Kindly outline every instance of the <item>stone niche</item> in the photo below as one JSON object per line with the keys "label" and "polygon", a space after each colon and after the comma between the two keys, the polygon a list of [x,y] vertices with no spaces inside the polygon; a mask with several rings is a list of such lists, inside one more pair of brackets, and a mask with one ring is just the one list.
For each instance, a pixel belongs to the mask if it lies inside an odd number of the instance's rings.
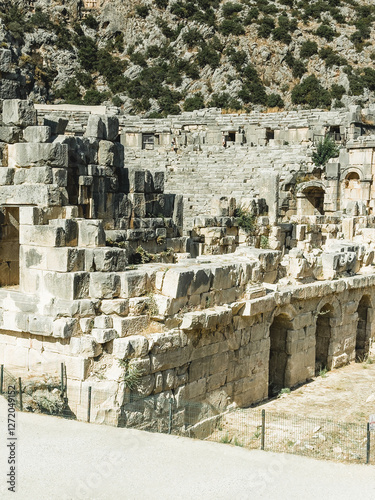
{"label": "stone niche", "polygon": [[4,286],[19,285],[19,207],[2,207],[0,210],[0,286]]}

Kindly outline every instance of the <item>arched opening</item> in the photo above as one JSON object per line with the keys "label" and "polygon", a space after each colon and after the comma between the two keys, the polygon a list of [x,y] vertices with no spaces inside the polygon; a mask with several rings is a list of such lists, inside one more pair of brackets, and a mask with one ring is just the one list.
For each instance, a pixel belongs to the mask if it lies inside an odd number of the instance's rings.
{"label": "arched opening", "polygon": [[358,317],[357,330],[356,335],[355,358],[357,362],[362,362],[366,357],[369,351],[370,346],[371,328],[371,324],[369,320],[369,310],[371,307],[371,302],[369,296],[363,296],[359,303],[357,311]]}
{"label": "arched opening", "polygon": [[350,172],[345,178],[343,182],[343,186],[342,199],[345,201],[357,201],[362,200],[362,192],[360,178],[358,172]]}
{"label": "arched opening", "polygon": [[323,189],[318,187],[307,187],[303,192],[305,198],[304,209],[304,215],[324,215],[324,194],[325,194]]}
{"label": "arched opening", "polygon": [[284,314],[280,314],[274,318],[274,320],[270,328],[270,345],[269,368],[269,398],[279,393],[281,389],[285,387],[285,374],[288,360],[286,340],[287,342],[287,333],[292,327],[290,319]]}
{"label": "arched opening", "polygon": [[329,359],[329,350],[331,339],[331,319],[333,316],[333,307],[329,304],[325,304],[318,313],[318,316],[316,324],[316,340],[315,363],[315,373],[317,374],[323,369],[331,369],[331,363]]}

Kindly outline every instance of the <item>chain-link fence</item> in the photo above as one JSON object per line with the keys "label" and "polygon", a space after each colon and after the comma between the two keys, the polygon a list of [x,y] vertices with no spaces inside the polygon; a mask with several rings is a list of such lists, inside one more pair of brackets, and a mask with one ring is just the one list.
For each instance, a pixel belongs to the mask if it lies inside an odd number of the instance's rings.
{"label": "chain-link fence", "polygon": [[253,408],[246,409],[218,407],[208,402],[194,402],[182,400],[169,391],[146,397],[134,394],[127,390],[120,396],[104,383],[102,387],[88,383],[78,384],[81,390],[76,391],[73,380],[68,382],[73,386],[68,388],[65,367],[61,366],[60,374],[29,378],[24,381],[15,377],[1,366],[1,391],[6,398],[9,387],[15,388],[16,408],[26,411],[38,412],[91,422],[154,432],[172,434],[239,446],[251,449],[262,449],[268,451],[297,454],[322,459],[359,463],[375,463],[375,446],[370,447],[370,434],[367,423],[359,424],[341,422],[315,417],[298,416],[292,413],[283,413]]}

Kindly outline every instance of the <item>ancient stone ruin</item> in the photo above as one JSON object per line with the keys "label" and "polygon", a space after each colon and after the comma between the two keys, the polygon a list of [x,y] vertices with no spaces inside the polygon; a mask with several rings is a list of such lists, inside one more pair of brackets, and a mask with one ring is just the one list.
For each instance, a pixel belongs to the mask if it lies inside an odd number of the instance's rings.
{"label": "ancient stone ruin", "polygon": [[[94,421],[127,423],[124,402],[128,393],[176,400],[205,401],[222,408],[233,403],[245,407],[312,378],[322,368],[332,369],[367,357],[374,334],[373,320],[375,224],[374,207],[375,109],[357,107],[328,112],[319,110],[245,115],[223,115],[217,110],[195,112],[160,120],[142,119],[119,114],[117,109],[36,106],[24,100],[4,100],[2,109],[0,188],[1,220],[0,268],[0,364],[41,373],[56,369],[62,361],[67,367],[69,407],[79,419],[85,417],[88,386],[92,387],[95,400]],[[311,160],[317,144],[327,136],[337,145],[338,156],[319,166]],[[132,374],[132,385],[125,383]]]}

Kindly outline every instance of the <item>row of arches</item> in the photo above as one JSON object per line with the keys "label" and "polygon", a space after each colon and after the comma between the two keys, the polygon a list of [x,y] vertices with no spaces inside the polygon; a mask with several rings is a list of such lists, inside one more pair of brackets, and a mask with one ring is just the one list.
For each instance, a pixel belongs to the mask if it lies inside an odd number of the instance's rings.
{"label": "row of arches", "polygon": [[[293,331],[292,319],[286,312],[275,316],[270,327],[270,343],[269,366],[268,391],[270,398],[278,393],[282,388],[290,386],[289,382],[288,371],[290,371],[289,362],[292,356],[287,333]],[[319,307],[316,321],[315,336],[315,375],[319,373],[321,369],[332,369],[332,344],[333,340],[332,331],[332,325],[337,314],[335,314],[335,308],[331,303],[327,302]],[[355,361],[363,361],[369,352],[371,335],[371,323],[370,319],[371,301],[370,296],[364,295],[359,302],[356,313],[358,318],[355,335]]]}

